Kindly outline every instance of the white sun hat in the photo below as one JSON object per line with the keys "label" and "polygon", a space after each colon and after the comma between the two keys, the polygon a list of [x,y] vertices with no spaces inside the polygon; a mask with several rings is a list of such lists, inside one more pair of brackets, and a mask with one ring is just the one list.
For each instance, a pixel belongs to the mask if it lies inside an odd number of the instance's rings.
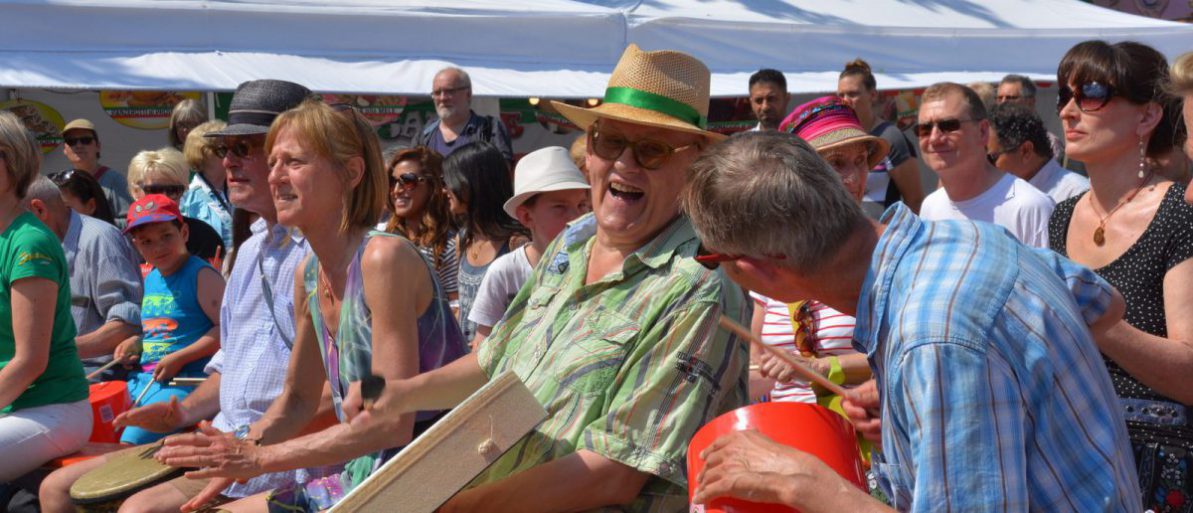
{"label": "white sun hat", "polygon": [[503,208],[512,217],[516,218],[516,208],[534,195],[545,192],[575,189],[590,189],[590,186],[581,172],[571,158],[568,149],[558,146],[550,146],[531,152],[520,159],[516,166],[514,176],[514,196],[505,202]]}

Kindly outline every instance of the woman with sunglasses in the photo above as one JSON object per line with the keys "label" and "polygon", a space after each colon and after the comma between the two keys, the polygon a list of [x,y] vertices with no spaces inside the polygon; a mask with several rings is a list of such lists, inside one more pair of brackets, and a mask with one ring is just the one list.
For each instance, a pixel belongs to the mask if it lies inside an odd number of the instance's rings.
{"label": "woman with sunglasses", "polygon": [[74,341],[77,330],[70,311],[69,271],[60,241],[55,234],[22,207],[22,199],[38,173],[41,155],[37,141],[15,114],[0,110],[0,277],[3,293],[0,297],[0,456],[0,483],[9,482],[35,469],[48,460],[74,452],[85,444],[91,431],[92,415],[88,401],[88,387]]}
{"label": "woman with sunglasses", "polygon": [[1089,174],[1091,191],[1058,204],[1049,224],[1050,245],[1054,250],[1092,269],[1118,289],[1126,303],[1125,319],[1097,340],[1120,400],[1132,442],[1145,508],[1175,512],[1181,503],[1193,502],[1193,450],[1193,390],[1188,379],[1193,370],[1193,320],[1193,229],[1193,208],[1182,200],[1186,188],[1156,174],[1154,158],[1173,149],[1177,118],[1173,100],[1161,88],[1169,72],[1164,56],[1150,47],[1132,42],[1086,41],[1070,49],[1058,65],[1058,107],[1069,156],[1084,163]]}
{"label": "woman with sunglasses", "polygon": [[226,248],[232,247],[232,209],[227,196],[226,178],[227,172],[223,165],[223,159],[217,154],[222,142],[219,138],[205,137],[209,133],[223,130],[226,126],[225,122],[217,120],[202,123],[190,130],[185,141],[184,154],[187,164],[193,175],[187,188],[179,203],[179,208],[184,216],[199,219],[213,228],[220,236]]}
{"label": "woman with sunglasses", "polygon": [[390,158],[387,168],[389,172],[389,201],[386,206],[391,215],[384,231],[402,235],[412,241],[436,269],[440,283],[449,300],[455,302],[458,298],[457,274],[459,265],[456,249],[456,237],[448,197],[443,192],[442,156],[427,147],[421,146],[400,151]]}
{"label": "woman with sunglasses", "polygon": [[461,255],[458,276],[460,325],[467,341],[475,337],[476,323],[466,320],[486,271],[494,260],[528,241],[528,234],[523,226],[505,212],[502,205],[513,196],[513,187],[508,164],[497,147],[489,143],[475,142],[457,149],[444,161],[444,175],[451,213],[455,215],[461,227],[457,248]]}
{"label": "woman with sunglasses", "polygon": [[[189,173],[183,154],[171,148],[163,148],[158,150],[148,150],[137,153],[130,161],[127,174],[129,193],[135,201],[147,194],[162,194],[176,202],[180,202],[186,190]],[[205,222],[184,214],[183,219],[188,228],[189,234],[186,245],[190,253],[211,264],[217,269],[222,269],[222,260],[228,251],[219,233]]]}
{"label": "woman with sunglasses", "polygon": [[88,173],[71,169],[50,175],[50,179],[59,189],[64,202],[72,209],[80,214],[90,216],[104,221],[115,226],[115,219],[102,187],[94,177]]}
{"label": "woman with sunglasses", "polygon": [[921,184],[915,145],[895,124],[880,117],[874,110],[879,97],[875,78],[868,63],[859,58],[846,64],[839,76],[837,94],[845,104],[853,108],[863,127],[871,134],[887,141],[889,149],[887,155],[875,165],[868,177],[863,207],[868,214],[876,218],[890,205],[900,200],[917,214],[925,196]]}
{"label": "woman with sunglasses", "polygon": [[[339,112],[318,101],[308,101],[276,118],[264,143],[270,168],[269,181],[279,224],[301,230],[312,252],[296,271],[294,296],[296,333],[290,365],[282,393],[266,414],[239,437],[202,423],[198,434],[171,438],[159,455],[169,465],[208,467],[196,472],[201,477],[247,478],[264,473],[261,465],[269,464],[271,471],[335,465],[349,460],[341,471],[298,486],[244,499],[221,507],[233,511],[315,511],[329,508],[442,415],[437,410],[408,414],[387,429],[359,430],[347,423],[362,407],[361,388],[381,379],[407,378],[439,367],[464,355],[466,346],[434,274],[413,243],[401,236],[371,230],[386,204],[387,178],[377,138],[367,120],[355,110]],[[335,411],[341,423],[300,437],[300,431],[313,417],[325,384],[329,383]],[[211,497],[201,494],[182,507],[185,512],[195,509]]]}

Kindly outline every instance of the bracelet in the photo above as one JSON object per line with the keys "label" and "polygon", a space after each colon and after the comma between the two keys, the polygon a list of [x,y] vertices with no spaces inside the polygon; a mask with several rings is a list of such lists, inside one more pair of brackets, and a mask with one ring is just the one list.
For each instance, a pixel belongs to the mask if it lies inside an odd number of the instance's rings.
{"label": "bracelet", "polygon": [[839,359],[836,355],[827,357],[830,367],[827,377],[829,381],[835,384],[840,385],[844,384],[846,376],[840,364]]}

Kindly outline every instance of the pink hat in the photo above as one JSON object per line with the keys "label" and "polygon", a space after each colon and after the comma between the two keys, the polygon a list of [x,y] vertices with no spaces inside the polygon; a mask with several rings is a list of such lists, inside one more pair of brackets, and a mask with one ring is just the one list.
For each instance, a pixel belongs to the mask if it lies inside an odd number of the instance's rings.
{"label": "pink hat", "polygon": [[805,140],[819,152],[859,142],[867,143],[870,151],[869,164],[874,167],[889,153],[889,143],[884,139],[868,134],[862,127],[853,109],[834,96],[825,96],[800,105],[780,123],[780,130],[792,133]]}

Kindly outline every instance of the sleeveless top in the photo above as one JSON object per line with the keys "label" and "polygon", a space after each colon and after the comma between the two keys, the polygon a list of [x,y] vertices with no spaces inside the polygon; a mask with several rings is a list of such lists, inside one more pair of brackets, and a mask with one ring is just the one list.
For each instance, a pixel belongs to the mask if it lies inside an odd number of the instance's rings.
{"label": "sleeveless top", "polygon": [[[1166,317],[1164,309],[1163,286],[1164,276],[1170,269],[1193,256],[1193,207],[1183,201],[1186,186],[1173,184],[1163,198],[1152,220],[1137,241],[1113,262],[1094,271],[1121,292],[1126,304],[1125,322],[1137,329],[1156,336],[1167,337]],[[1162,395],[1141,383],[1109,358],[1103,358],[1119,398],[1177,403],[1177,401]],[[1132,439],[1148,442],[1157,441],[1193,446],[1193,426],[1162,426],[1127,421]],[[1051,248],[1067,258],[1067,234],[1076,203],[1088,192],[1058,203],[1050,219],[1049,234]]]}
{"label": "sleeveless top", "polygon": [[[497,258],[508,253],[511,249],[508,238],[498,251],[493,260],[483,266],[474,266],[468,262],[466,251],[458,255],[459,261],[458,286],[460,328],[461,326],[465,340],[470,342],[476,333],[476,323],[468,321],[468,315],[475,300],[484,276],[488,269]],[[457,252],[462,249],[457,245]]]}
{"label": "sleeveless top", "polygon": [[[197,275],[205,268],[211,268],[210,264],[191,254],[180,269],[168,276],[163,276],[159,269],[154,268],[145,278],[141,311],[143,350],[141,361],[144,372],[151,372],[163,357],[178,351],[192,344],[211,329],[214,324],[203,311],[197,297]],[[202,374],[210,357],[188,363],[179,374],[184,375]]]}

